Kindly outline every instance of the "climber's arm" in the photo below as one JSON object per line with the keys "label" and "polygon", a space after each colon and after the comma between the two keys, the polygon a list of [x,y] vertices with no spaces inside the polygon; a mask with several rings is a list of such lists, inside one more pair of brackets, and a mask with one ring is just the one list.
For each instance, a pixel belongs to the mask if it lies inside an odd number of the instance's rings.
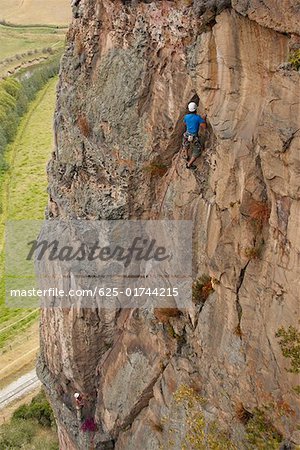
{"label": "climber's arm", "polygon": [[202,118],[201,119],[203,120],[200,125],[201,128],[205,129],[207,127],[206,118],[208,116],[204,115],[200,117]]}

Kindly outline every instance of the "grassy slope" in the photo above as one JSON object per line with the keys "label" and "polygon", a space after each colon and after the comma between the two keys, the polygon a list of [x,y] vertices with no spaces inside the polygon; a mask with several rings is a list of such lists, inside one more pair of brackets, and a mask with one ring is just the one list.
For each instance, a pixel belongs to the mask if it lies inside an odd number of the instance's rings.
{"label": "grassy slope", "polygon": [[47,198],[46,185],[47,187],[46,167],[53,145],[53,120],[57,79],[55,78],[49,82],[45,89],[40,94],[37,100],[27,115],[27,123],[24,131],[14,144],[14,151],[15,155],[13,165],[11,172],[11,179],[9,189],[9,200],[8,215],[9,219],[43,219]]}
{"label": "grassy slope", "polygon": [[0,19],[13,23],[22,24],[45,24],[66,25],[70,22],[71,14],[70,0],[0,0]]}
{"label": "grassy slope", "polygon": [[64,42],[65,30],[61,29],[43,28],[27,28],[9,27],[0,25],[0,40],[1,44],[0,49],[0,60],[19,54],[26,52],[30,50],[41,49],[45,47],[49,47]]}
{"label": "grassy slope", "polygon": [[[22,119],[16,139],[9,147],[7,151],[7,156],[11,169],[4,176],[1,195],[3,195],[4,205],[3,212],[0,216],[0,242],[3,238],[4,222],[8,219],[15,220],[22,219],[42,219],[47,201],[47,195],[46,188],[47,184],[45,167],[52,149],[52,128],[55,98],[55,88],[57,79],[52,79],[40,93],[37,98],[32,104],[26,116]],[[29,311],[8,309],[5,305],[4,282],[3,277],[0,282],[0,330],[23,317],[28,315]],[[38,311],[15,326],[0,333],[0,348],[9,339],[26,327],[37,317]],[[3,273],[3,253],[0,262],[0,273]]]}
{"label": "grassy slope", "polygon": [[32,28],[13,27],[0,25],[0,40],[1,44],[0,49],[0,77],[8,75],[8,70],[12,70],[17,67],[22,63],[24,64],[36,58],[48,57],[50,53],[45,53],[45,49],[50,48],[50,47],[55,51],[60,49],[63,47],[65,38],[65,29],[47,28],[44,27]]}

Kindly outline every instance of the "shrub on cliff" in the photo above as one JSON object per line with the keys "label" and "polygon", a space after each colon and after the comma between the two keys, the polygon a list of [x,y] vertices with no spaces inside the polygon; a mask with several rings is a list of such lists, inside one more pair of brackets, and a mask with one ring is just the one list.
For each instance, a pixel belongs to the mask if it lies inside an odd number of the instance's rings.
{"label": "shrub on cliff", "polygon": [[156,426],[158,432],[165,432],[165,445],[161,448],[166,449],[199,450],[239,450],[231,440],[227,432],[221,428],[220,424],[214,421],[209,421],[204,412],[204,408],[207,402],[193,387],[186,385],[180,385],[173,396],[170,415],[163,417],[162,424],[159,424],[159,428]]}
{"label": "shrub on cliff", "polygon": [[209,295],[213,293],[214,291],[211,278],[207,275],[203,275],[197,279],[193,284],[192,289],[192,295],[193,301],[196,305],[197,304],[203,305],[209,296]]}
{"label": "shrub on cliff", "polygon": [[300,49],[297,49],[291,53],[289,58],[289,62],[294,69],[299,70],[300,68]]}
{"label": "shrub on cliff", "polygon": [[289,359],[291,363],[291,367],[286,371],[296,374],[300,373],[300,333],[294,326],[289,326],[288,330],[283,327],[281,327],[277,332],[275,336],[280,339],[279,343],[283,356]]}
{"label": "shrub on cliff", "polygon": [[266,412],[262,409],[255,408],[252,412],[252,416],[247,422],[245,428],[246,432],[246,436],[247,448],[255,450],[255,449],[268,450],[277,450],[279,446],[282,441],[283,437],[273,425]]}

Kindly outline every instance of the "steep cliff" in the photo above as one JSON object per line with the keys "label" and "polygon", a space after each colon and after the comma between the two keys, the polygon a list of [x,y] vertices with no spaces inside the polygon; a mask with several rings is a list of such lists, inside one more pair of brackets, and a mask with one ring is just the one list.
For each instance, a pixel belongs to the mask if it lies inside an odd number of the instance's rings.
{"label": "steep cliff", "polygon": [[[39,374],[48,392],[57,417],[62,450],[89,448],[77,420],[72,395],[77,389],[86,395],[86,416],[94,417],[98,429],[94,437],[95,448],[137,449],[182,448],[184,438],[190,443],[190,448],[276,448],[276,444],[246,444],[245,426],[257,411],[267,411],[267,421],[281,438],[300,445],[298,428],[299,406],[294,388],[299,382],[298,375],[287,371],[290,362],[283,356],[276,333],[280,327],[297,326],[299,318],[300,134],[299,108],[300,104],[299,73],[287,65],[290,49],[298,47],[300,10],[297,0],[274,1],[250,0],[139,1],[75,0],[73,4],[74,19],[68,33],[66,51],[62,63],[55,120],[56,148],[49,166],[49,217],[96,219],[161,218],[194,220],[194,279],[207,275],[212,281],[214,291],[205,301],[167,321],[149,311],[137,310],[45,309],[41,314],[41,354],[38,365]],[[187,103],[193,99],[200,102],[200,111],[207,113],[210,137],[193,173],[188,171],[178,155],[183,127],[182,120]],[[201,436],[202,428],[194,433],[189,418],[198,416],[192,410],[199,401],[206,422],[216,421],[218,429],[228,430],[231,443],[222,444],[217,430],[218,447],[197,447],[188,434]],[[179,407],[187,399],[185,415]]]}

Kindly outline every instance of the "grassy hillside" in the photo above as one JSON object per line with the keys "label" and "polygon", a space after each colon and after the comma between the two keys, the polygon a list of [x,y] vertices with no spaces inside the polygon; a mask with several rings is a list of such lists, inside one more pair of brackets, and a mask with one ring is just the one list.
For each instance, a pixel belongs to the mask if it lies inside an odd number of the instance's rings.
{"label": "grassy hillside", "polygon": [[11,155],[13,159],[9,188],[8,201],[8,218],[14,220],[39,219],[43,219],[48,196],[46,190],[47,185],[46,170],[46,165],[50,157],[53,145],[53,119],[57,78],[51,80],[47,86],[42,91],[21,124],[20,133],[13,145],[11,151]]}
{"label": "grassy hillside", "polygon": [[68,25],[71,19],[71,11],[70,0],[0,0],[0,20],[4,20],[16,24],[39,24]]}
{"label": "grassy hillside", "polygon": [[0,25],[0,78],[11,74],[22,67],[27,66],[31,64],[35,64],[48,58],[52,53],[60,51],[64,47],[65,33],[66,29],[61,29],[46,27],[15,27]]}
{"label": "grassy hillside", "polygon": [[[47,194],[46,189],[47,183],[45,166],[51,155],[53,134],[52,130],[57,78],[53,78],[39,94],[22,120],[16,138],[6,151],[6,158],[10,166],[10,170],[1,175],[2,179],[0,183],[2,187],[0,194],[3,199],[3,210],[0,216],[0,242],[3,237],[3,224],[8,219],[43,219],[44,212],[47,201]],[[29,310],[13,310],[5,307],[5,291],[4,278],[0,282],[0,348],[11,338],[25,328],[36,319],[38,312],[29,315]],[[0,259],[0,273],[3,273],[3,253]]]}

